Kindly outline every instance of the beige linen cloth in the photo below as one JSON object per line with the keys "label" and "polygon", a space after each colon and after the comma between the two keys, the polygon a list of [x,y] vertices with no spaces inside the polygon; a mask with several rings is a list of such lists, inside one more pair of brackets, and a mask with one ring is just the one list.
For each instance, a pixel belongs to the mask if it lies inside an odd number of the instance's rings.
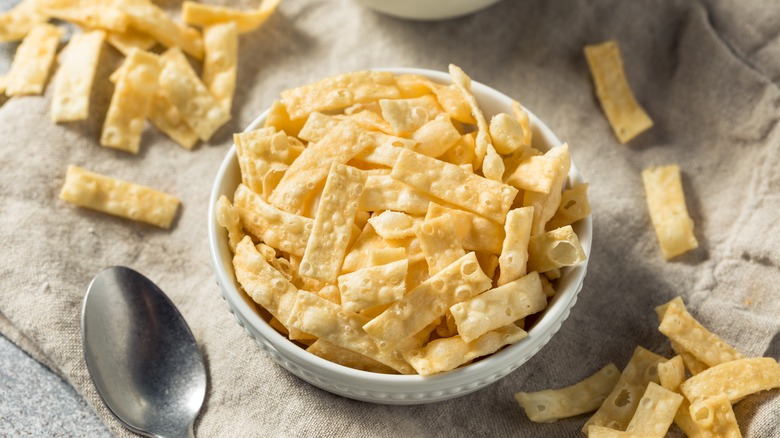
{"label": "beige linen cloth", "polygon": [[[107,77],[122,59],[113,49],[105,47],[92,100],[92,117],[86,122],[56,125],[48,120],[52,85],[43,96],[9,99],[0,109],[0,240],[3,250],[0,278],[0,332],[76,387],[118,437],[132,435],[115,420],[98,397],[84,366],[79,324],[82,299],[90,279],[106,265],[126,265],[145,273],[171,297],[188,321],[205,356],[210,376],[205,404],[195,426],[197,436],[338,437],[578,436],[587,415],[543,425],[531,423],[517,406],[512,393],[571,385],[612,361],[622,368],[637,344],[669,357],[673,354],[665,337],[658,332],[654,307],[680,294],[702,323],[746,355],[780,357],[780,97],[780,7],[776,1],[587,1],[506,0],[475,15],[448,21],[423,23],[396,19],[374,13],[352,1],[284,0],[278,11],[259,31],[241,36],[238,84],[232,119],[210,142],[187,152],[148,125],[138,156],[99,147],[98,138],[112,89]],[[446,71],[448,63],[456,63],[474,78],[520,100],[570,144],[574,162],[589,181],[594,221],[594,241],[586,283],[570,316],[554,339],[521,368],[486,389],[451,401],[412,407],[373,405],[336,396],[305,383],[273,363],[238,326],[224,304],[214,280],[206,234],[207,201],[214,176],[232,137],[263,111],[282,90],[345,71],[390,66],[420,67]],[[57,199],[68,164],[148,185],[179,197],[184,204],[171,230],[166,231],[74,207]],[[625,146],[617,143],[599,106],[582,51],[584,45],[616,38],[623,52],[627,74],[637,97],[655,121],[655,127]],[[647,213],[640,173],[644,167],[678,163],[700,248],[670,262],[663,261]],[[734,407],[744,436],[780,437],[780,394],[777,390],[746,398]],[[5,45],[2,57],[6,69],[15,45]],[[161,2],[175,12],[180,2]]]}

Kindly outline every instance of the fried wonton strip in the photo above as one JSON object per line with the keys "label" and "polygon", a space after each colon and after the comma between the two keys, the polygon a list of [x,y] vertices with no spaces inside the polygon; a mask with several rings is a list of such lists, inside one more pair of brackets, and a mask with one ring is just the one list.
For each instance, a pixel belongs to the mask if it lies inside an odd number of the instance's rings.
{"label": "fried wonton strip", "polygon": [[309,333],[343,348],[350,350],[368,357],[390,367],[403,374],[411,374],[413,370],[394,350],[378,348],[374,340],[365,333],[361,327],[368,322],[368,318],[356,313],[345,311],[342,307],[316,295],[305,291],[299,291],[295,301],[295,305],[286,326],[296,328],[304,332]]}
{"label": "fried wonton strip", "polygon": [[512,323],[527,316],[542,311],[547,305],[547,298],[542,289],[542,285],[538,273],[533,272],[525,276],[499,287],[487,291],[474,297],[451,306],[450,310],[458,328],[458,332],[465,342],[469,342],[492,330]]}
{"label": "fried wonton strip", "polygon": [[359,209],[363,211],[378,211],[389,210],[408,213],[414,215],[421,215],[426,213],[429,204],[432,200],[429,196],[401,182],[394,179],[388,175],[370,175],[367,179],[365,187],[359,203]]}
{"label": "fried wonton strip", "polygon": [[505,170],[505,165],[501,156],[497,153],[492,144],[487,146],[487,152],[482,164],[482,172],[485,178],[496,181],[501,182],[503,181],[503,177]]}
{"label": "fried wonton strip", "polygon": [[[774,359],[769,357],[738,359],[716,365],[688,379],[680,386],[682,394],[694,404],[698,400],[723,394],[732,402],[754,393],[780,387],[780,364]],[[692,412],[694,419],[697,416]]]}
{"label": "fried wonton strip", "polygon": [[112,46],[125,56],[129,55],[130,51],[134,48],[146,51],[150,50],[156,44],[156,40],[152,37],[131,27],[122,32],[108,32],[106,35],[106,41]]}
{"label": "fried wonton strip", "polygon": [[533,132],[532,128],[530,126],[530,118],[527,111],[523,107],[517,100],[513,100],[511,105],[514,118],[519,122],[523,130],[523,141],[522,143],[525,148],[530,148],[532,144]]}
{"label": "fried wonton strip", "polygon": [[514,397],[531,421],[539,423],[553,422],[562,419],[594,411],[599,408],[615,386],[620,376],[620,371],[614,364],[610,363],[591,376],[577,383],[567,387],[555,390],[549,389],[531,393],[523,392],[515,393]]}
{"label": "fried wonton strip", "polygon": [[176,106],[172,103],[170,98],[166,91],[158,88],[153,98],[149,111],[148,117],[151,123],[185,149],[192,149],[198,140],[198,136],[189,126]]}
{"label": "fried wonton strip", "polygon": [[42,23],[34,26],[25,37],[17,49],[7,77],[7,83],[5,92],[7,96],[38,94],[43,92],[48,75],[55,56],[58,44],[63,35],[63,30],[53,25]]}
{"label": "fried wonton strip", "polygon": [[263,0],[258,9],[243,11],[226,7],[214,5],[208,5],[190,1],[185,1],[182,6],[182,17],[184,22],[190,25],[207,27],[212,25],[232,22],[236,23],[238,31],[242,33],[252,31],[261,26],[275,11],[281,0]]}
{"label": "fried wonton strip", "polygon": [[452,214],[458,235],[461,240],[463,248],[470,251],[486,252],[492,254],[501,254],[503,241],[505,240],[505,234],[504,227],[486,218],[471,212],[445,207],[435,203],[431,202],[425,219],[429,219],[447,214]]}
{"label": "fried wonton strip", "polygon": [[243,183],[257,193],[264,193],[264,183],[266,177],[275,167],[285,169],[299,156],[303,149],[291,143],[287,135],[282,131],[278,132],[273,128],[262,128],[246,132],[234,134],[233,138],[235,143]]}
{"label": "fried wonton strip", "polygon": [[505,155],[513,153],[525,147],[525,137],[524,130],[519,121],[505,113],[499,113],[490,120],[489,131],[494,147],[498,153]]}
{"label": "fried wonton strip", "polygon": [[134,1],[128,0],[121,3],[122,10],[129,16],[132,27],[155,38],[159,42],[168,48],[179,47],[197,60],[202,60],[204,52],[202,39],[200,33],[193,28],[182,25],[176,22],[162,9],[150,2],[144,1]]}
{"label": "fried wonton strip", "polygon": [[381,237],[388,240],[397,239],[403,239],[415,235],[415,226],[420,220],[403,213],[391,211],[385,211],[380,214],[369,219],[368,222]]}
{"label": "fried wonton strip", "polygon": [[528,247],[533,217],[533,207],[522,207],[510,211],[507,215],[504,227],[506,236],[503,243],[501,254],[499,258],[500,274],[497,284],[500,286],[513,281],[525,275],[527,271],[528,251]]}
{"label": "fried wonton strip", "polygon": [[646,130],[653,126],[653,122],[642,108],[636,101],[626,77],[620,52],[617,42],[612,39],[601,44],[585,46],[584,50],[585,56],[595,83],[596,93],[606,116],[614,132],[620,143],[624,144]]}
{"label": "fried wonton strip", "polygon": [[448,115],[442,114],[422,126],[411,134],[411,138],[417,143],[413,149],[416,152],[433,157],[438,157],[445,153],[452,146],[461,139],[461,134],[453,125]]}
{"label": "fried wonton strip", "polygon": [[371,250],[369,254],[369,262],[370,266],[378,266],[387,264],[401,260],[408,260],[406,254],[406,248],[402,247],[397,247],[395,248],[376,248]]}
{"label": "fried wonton strip", "polygon": [[625,430],[638,405],[640,398],[650,381],[658,383],[657,364],[666,359],[639,346],[635,350],[629,362],[621,374],[620,378],[610,394],[592,417],[587,421],[581,430],[586,433],[590,425],[604,426],[619,430]]}
{"label": "fried wonton strip", "polygon": [[453,80],[453,85],[460,91],[465,101],[470,105],[471,113],[477,122],[477,131],[475,147],[475,155],[474,170],[480,169],[488,151],[488,146],[492,145],[489,133],[489,126],[474,96],[471,91],[471,80],[462,69],[450,63],[449,68],[449,73]]}
{"label": "fried wonton strip", "polygon": [[380,99],[395,99],[399,97],[399,92],[393,74],[388,72],[366,71],[359,71],[326,78],[314,83],[281,92],[282,100],[292,120],[303,118],[312,112],[342,109],[355,104],[371,102]]}
{"label": "fried wonton strip", "polygon": [[674,419],[676,413],[683,399],[681,395],[676,393],[661,386],[654,382],[650,382],[647,387],[643,395],[631,420],[626,428],[626,432],[641,436],[665,436]]}
{"label": "fried wonton strip", "polygon": [[710,436],[724,438],[741,438],[742,434],[737,423],[735,415],[732,408],[732,403],[728,396],[722,394],[710,397],[694,402],[688,409],[693,421],[700,430],[701,436]]}
{"label": "fried wonton strip", "polygon": [[84,120],[88,118],[91,89],[105,35],[103,31],[98,30],[74,35],[67,47],[66,56],[55,77],[55,88],[52,100],[51,116],[54,122]]}
{"label": "fried wonton strip", "polygon": [[661,386],[671,391],[679,392],[679,387],[685,379],[686,377],[684,364],[681,356],[678,355],[667,361],[658,364],[658,373]]}
{"label": "fried wonton strip", "polygon": [[340,293],[342,305],[346,311],[355,312],[379,305],[392,303],[403,297],[405,290],[405,279],[408,267],[408,260],[404,259],[381,265],[364,268],[338,277],[338,286]]}
{"label": "fried wonton strip", "polygon": [[391,168],[395,162],[402,148],[411,148],[414,144],[413,140],[404,139],[400,137],[388,137],[382,142],[373,147],[368,148],[355,156],[355,159],[361,162],[381,166],[385,166]]}
{"label": "fried wonton strip", "polygon": [[376,232],[371,224],[367,224],[352,246],[349,252],[345,257],[341,273],[353,272],[358,269],[371,266],[370,257],[371,252],[376,249],[388,248],[389,244]]}
{"label": "fried wonton strip", "polygon": [[207,26],[203,31],[204,52],[203,73],[203,82],[212,94],[226,110],[230,112],[236,83],[238,47],[238,31],[235,22],[229,22]]}
{"label": "fried wonton strip", "polygon": [[397,374],[397,371],[375,360],[350,350],[338,346],[323,339],[319,339],[306,349],[306,351],[327,360],[341,365],[360,370],[379,373],[390,374]]}
{"label": "fried wonton strip", "polygon": [[546,225],[546,229],[550,230],[573,224],[578,221],[585,218],[591,214],[591,209],[587,193],[589,183],[580,183],[570,189],[564,190],[561,199],[560,204],[555,214]]}
{"label": "fried wonton strip", "polygon": [[288,320],[293,310],[298,290],[287,278],[270,264],[263,255],[258,252],[250,237],[246,235],[237,246],[233,262],[236,278],[244,290],[256,303],[260,305],[281,322],[290,332],[290,337],[294,339],[303,337],[301,333],[296,332],[297,329],[283,322]]}
{"label": "fried wonton strip", "polygon": [[393,167],[392,177],[419,190],[457,206],[482,215],[500,224],[504,223],[505,217],[511,206],[517,193],[517,189],[499,182],[487,179],[466,171],[455,165],[404,149],[400,153]]}
{"label": "fried wonton strip", "polygon": [[163,228],[169,228],[176,214],[179,204],[179,200],[172,196],[150,188],[87,171],[74,165],[69,165],[67,171],[65,182],[60,193],[60,199],[79,206],[125,218],[143,222]]}
{"label": "fried wonton strip", "polygon": [[344,120],[318,142],[307,147],[303,152],[290,166],[270,197],[270,201],[276,206],[284,210],[298,213],[302,211],[304,200],[317,185],[326,178],[333,162],[345,163],[362,151],[369,147],[377,145],[378,134],[364,130],[351,120]]}
{"label": "fried wonton strip", "polygon": [[245,235],[238,211],[230,202],[226,196],[223,195],[218,199],[216,209],[217,221],[221,226],[225,228],[228,233],[228,237],[230,249],[235,252],[237,246],[244,237]]}
{"label": "fried wonton strip", "polygon": [[220,104],[210,92],[194,71],[186,58],[179,48],[173,48],[166,51],[162,56],[164,66],[159,79],[160,88],[166,93],[171,102],[179,111],[185,121],[201,140],[208,141],[216,131],[230,119],[230,113],[224,108]]}
{"label": "fried wonton strip", "polygon": [[330,283],[335,283],[346,253],[358,205],[366,179],[366,174],[359,170],[334,161],[328,174],[314,220],[313,228],[308,240],[299,269],[299,275]]}
{"label": "fried wonton strip", "polygon": [[440,157],[443,161],[458,165],[472,164],[475,159],[475,137],[470,133],[461,136],[460,140],[457,142]]}
{"label": "fried wonton strip", "polygon": [[307,120],[307,117],[292,121],[283,103],[277,100],[274,100],[268,112],[264,125],[264,127],[272,127],[279,131],[285,131],[288,135],[297,136]]}
{"label": "fried wonton strip", "polygon": [[47,22],[49,18],[47,15],[37,10],[37,0],[22,0],[12,9],[0,14],[0,42],[10,42],[22,40],[31,30],[35,25]]}
{"label": "fried wonton strip", "polygon": [[416,235],[428,266],[430,275],[434,275],[465,255],[464,251],[457,236],[456,229],[450,215],[445,215],[433,219],[429,219],[419,223],[414,226],[414,232]]}
{"label": "fried wonton strip", "polygon": [[487,333],[470,342],[466,342],[459,336],[455,336],[432,341],[422,348],[403,352],[403,358],[412,365],[419,374],[425,376],[454,369],[479,357],[494,353],[504,346],[516,343],[527,336],[527,332],[512,324]]}
{"label": "fried wonton strip", "polygon": [[577,236],[570,225],[547,232],[531,236],[528,247],[528,270],[542,273],[566,266],[574,266],[584,261],[586,257],[584,250],[580,244]]}
{"label": "fried wonton strip", "polygon": [[644,185],[647,204],[650,215],[664,259],[669,259],[698,247],[698,242],[693,232],[694,224],[687,211],[684,192],[683,191],[679,166],[673,165],[645,169],[641,172]]}
{"label": "fried wonton strip", "polygon": [[100,141],[100,145],[134,153],[138,152],[145,119],[148,113],[154,96],[157,90],[157,80],[160,75],[161,63],[158,56],[134,48],[123,64],[122,72],[117,81],[102,131]]}
{"label": "fried wonton strip", "polygon": [[545,155],[538,155],[534,156],[530,156],[516,167],[514,171],[504,182],[522,190],[527,190],[539,193],[548,194],[559,171],[559,161],[557,158]]}
{"label": "fried wonton strip", "polygon": [[285,252],[299,256],[303,254],[313,226],[313,220],[302,216],[292,214],[278,209],[268,204],[258,195],[240,183],[234,195],[234,204],[238,211],[243,226],[247,233],[268,244]]}
{"label": "fried wonton strip", "polygon": [[713,366],[737,359],[745,358],[744,356],[708,330],[692,317],[682,304],[671,302],[664,313],[659,329],[662,333],[678,344],[708,366]]}
{"label": "fried wonton strip", "polygon": [[378,101],[382,112],[382,117],[390,123],[394,134],[402,136],[407,136],[416,131],[429,122],[435,119],[443,111],[436,100],[432,95],[425,95],[420,97],[407,99],[382,99]]}
{"label": "fried wonton strip", "polygon": [[108,31],[123,32],[127,30],[130,20],[120,7],[112,0],[37,0],[37,9],[48,16],[73,23],[92,29],[103,29]]}
{"label": "fried wonton strip", "polygon": [[429,278],[409,292],[404,297],[363,327],[366,332],[374,339],[381,348],[393,348],[403,341],[421,330],[429,324],[446,313],[447,309],[458,302],[468,299],[490,288],[492,281],[481,270],[474,253],[468,253],[456,262]]}
{"label": "fried wonton strip", "polygon": [[553,148],[544,155],[555,161],[556,165],[556,174],[550,186],[550,191],[547,193],[543,193],[531,191],[525,191],[523,199],[523,206],[534,206],[534,222],[532,228],[532,235],[544,232],[546,224],[554,215],[559,207],[562,196],[562,191],[567,179],[571,164],[569,149],[568,144],[564,144]]}

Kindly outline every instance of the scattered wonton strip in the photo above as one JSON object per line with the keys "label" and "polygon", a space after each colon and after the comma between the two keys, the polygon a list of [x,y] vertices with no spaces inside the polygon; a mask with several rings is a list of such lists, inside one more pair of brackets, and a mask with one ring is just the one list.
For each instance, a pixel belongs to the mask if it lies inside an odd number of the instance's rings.
{"label": "scattered wonton strip", "polygon": [[65,58],[56,75],[54,94],[52,100],[51,116],[54,122],[85,120],[89,114],[89,105],[93,81],[106,32],[98,30],[79,34],[72,37],[70,42],[66,48]]}
{"label": "scattered wonton strip", "polygon": [[654,125],[652,121],[636,100],[627,81],[617,41],[611,40],[600,44],[585,46],[584,51],[595,85],[596,93],[606,116],[615,134],[620,142],[624,144]]}
{"label": "scattered wonton strip", "polygon": [[122,217],[151,224],[163,228],[169,228],[176,214],[179,204],[179,200],[170,195],[142,186],[84,170],[76,166],[70,165],[67,171],[65,183],[60,193],[60,199],[79,206]]}
{"label": "scattered wonton strip", "polygon": [[549,389],[536,392],[519,392],[515,394],[515,399],[524,410],[530,420],[536,422],[550,422],[594,411],[599,408],[615,386],[620,376],[620,371],[614,364],[610,363],[591,376],[577,383],[567,387],[555,390]]}
{"label": "scattered wonton strip", "polygon": [[236,84],[238,48],[238,31],[235,22],[216,24],[204,28],[203,33],[204,49],[205,53],[203,67],[203,81],[211,93],[229,113],[232,106],[232,101]]}
{"label": "scattered wonton strip", "polygon": [[688,213],[683,190],[679,165],[674,165],[665,166],[645,169],[641,172],[645,190],[647,204],[651,220],[655,230],[663,256],[667,260],[681,254],[698,247],[698,242],[693,232],[694,224]]}
{"label": "scattered wonton strip", "polygon": [[100,145],[134,153],[138,152],[145,119],[148,115],[152,100],[157,90],[157,80],[160,75],[161,64],[158,56],[134,48],[130,55],[126,58],[117,81],[103,128],[100,140]]}
{"label": "scattered wonton strip", "polygon": [[238,31],[242,33],[254,30],[261,26],[273,13],[281,1],[279,0],[263,0],[258,9],[243,11],[222,6],[204,4],[191,1],[185,1],[182,6],[182,17],[184,22],[190,25],[206,27],[214,25],[233,22],[237,24]]}
{"label": "scattered wonton strip", "polygon": [[117,2],[106,0],[36,0],[37,9],[51,17],[77,24],[82,27],[92,29],[100,29],[117,32],[125,32],[129,26],[130,20],[121,8],[117,6]]}
{"label": "scattered wonton strip", "polygon": [[31,30],[35,25],[47,22],[49,17],[37,9],[36,4],[37,0],[22,0],[12,9],[0,14],[0,42],[10,42],[22,40]]}
{"label": "scattered wonton strip", "polygon": [[136,29],[153,37],[163,45],[169,48],[178,47],[196,59],[201,60],[204,54],[203,43],[200,33],[195,29],[179,24],[166,14],[164,10],[149,1],[128,1],[122,3],[122,9],[130,19],[131,25]]}
{"label": "scattered wonton strip", "polygon": [[33,27],[18,47],[9,71],[5,93],[9,96],[24,95],[37,95],[43,92],[56,53],[57,47],[63,35],[63,30],[56,26],[43,23]]}

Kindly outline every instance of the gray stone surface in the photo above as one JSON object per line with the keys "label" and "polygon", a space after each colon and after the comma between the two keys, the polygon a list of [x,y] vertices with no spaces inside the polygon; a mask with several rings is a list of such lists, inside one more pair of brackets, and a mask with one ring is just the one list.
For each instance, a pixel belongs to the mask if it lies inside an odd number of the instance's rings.
{"label": "gray stone surface", "polygon": [[111,435],[93,411],[73,388],[52,372],[31,358],[4,337],[0,335],[0,436],[19,437],[111,437]]}

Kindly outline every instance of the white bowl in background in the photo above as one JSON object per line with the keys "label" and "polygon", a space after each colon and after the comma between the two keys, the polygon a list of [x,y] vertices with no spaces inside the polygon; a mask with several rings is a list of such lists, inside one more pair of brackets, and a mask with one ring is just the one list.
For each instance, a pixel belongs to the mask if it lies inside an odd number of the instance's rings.
{"label": "white bowl in background", "polygon": [[[558,292],[524,339],[476,362],[450,371],[430,376],[381,374],[353,369],[323,359],[306,351],[274,330],[257,310],[256,304],[239,288],[233,271],[232,258],[226,231],[217,223],[215,206],[220,196],[225,194],[230,200],[241,179],[234,145],[229,150],[218,171],[210,196],[208,216],[208,233],[212,260],[223,298],[239,323],[260,348],[267,352],[274,361],[298,377],[329,392],[354,399],[381,404],[416,404],[440,401],[468,394],[494,382],[510,373],[526,362],[546,344],[559,329],[575,303],[584,281],[588,259],[580,265],[563,269],[558,284]],[[511,98],[479,82],[472,81],[472,90],[487,118],[500,112],[511,113]],[[533,132],[533,146],[544,151],[561,143],[555,134],[529,110],[528,112]],[[414,68],[388,68],[379,70],[400,74],[419,74],[439,83],[451,83],[448,73]],[[588,217],[572,225],[586,254],[590,254],[592,234],[592,218]],[[581,183],[583,179],[576,167],[572,164],[568,184]],[[267,115],[267,110],[251,123],[245,130],[261,128]]]}
{"label": "white bowl in background", "polygon": [[358,0],[358,2],[371,9],[390,15],[401,18],[417,20],[441,20],[454,18],[473,13],[493,5],[502,0],[381,0]]}

